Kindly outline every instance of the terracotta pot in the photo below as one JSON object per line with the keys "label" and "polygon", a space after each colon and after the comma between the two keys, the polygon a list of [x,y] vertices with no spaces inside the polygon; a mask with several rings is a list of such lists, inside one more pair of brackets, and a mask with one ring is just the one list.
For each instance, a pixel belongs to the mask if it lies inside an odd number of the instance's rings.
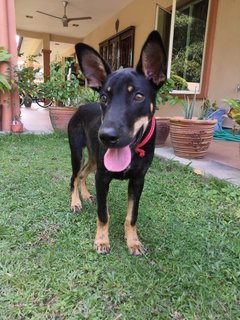
{"label": "terracotta pot", "polygon": [[74,113],[76,112],[77,108],[75,107],[64,107],[50,106],[49,109],[49,114],[52,125],[54,130],[58,130],[63,132],[67,132],[68,123]]}
{"label": "terracotta pot", "polygon": [[170,118],[168,117],[155,117],[156,119],[156,136],[155,145],[156,147],[164,145],[169,134],[170,128]]}
{"label": "terracotta pot", "polygon": [[174,118],[170,118],[170,132],[171,142],[176,156],[187,158],[203,158],[206,154],[213,137],[214,127],[216,120],[198,120],[192,119]]}
{"label": "terracotta pot", "polygon": [[11,126],[11,131],[14,133],[22,133],[23,131],[23,123],[19,122],[20,123],[12,123]]}

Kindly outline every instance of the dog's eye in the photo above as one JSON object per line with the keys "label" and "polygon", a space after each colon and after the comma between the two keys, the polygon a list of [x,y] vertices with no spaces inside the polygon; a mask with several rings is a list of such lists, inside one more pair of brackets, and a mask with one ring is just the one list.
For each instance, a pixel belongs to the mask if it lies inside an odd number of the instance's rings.
{"label": "dog's eye", "polygon": [[100,102],[103,104],[106,104],[108,100],[107,96],[104,94],[102,94],[100,98]]}
{"label": "dog's eye", "polygon": [[137,93],[134,97],[134,101],[136,102],[140,102],[144,101],[145,97],[143,94],[139,93]]}

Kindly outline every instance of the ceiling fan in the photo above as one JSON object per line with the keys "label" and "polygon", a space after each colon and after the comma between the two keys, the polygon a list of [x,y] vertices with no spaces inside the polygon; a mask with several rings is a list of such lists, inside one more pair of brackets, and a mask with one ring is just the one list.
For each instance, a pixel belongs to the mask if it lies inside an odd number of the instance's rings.
{"label": "ceiling fan", "polygon": [[60,19],[62,22],[64,27],[68,27],[68,23],[71,21],[82,20],[88,20],[93,18],[89,16],[85,17],[68,18],[66,14],[66,9],[69,2],[70,1],[62,1],[62,2],[64,9],[64,13],[63,17],[60,17],[56,16],[40,11],[37,10],[36,12],[55,18]]}

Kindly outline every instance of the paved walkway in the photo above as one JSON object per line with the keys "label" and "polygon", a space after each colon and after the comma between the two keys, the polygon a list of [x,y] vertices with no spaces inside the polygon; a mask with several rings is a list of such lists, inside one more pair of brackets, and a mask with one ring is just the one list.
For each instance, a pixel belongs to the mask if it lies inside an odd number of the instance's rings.
{"label": "paved walkway", "polygon": [[[216,156],[211,157],[216,153],[209,153],[202,159],[193,159],[191,160],[175,156],[172,148],[168,143],[163,147],[155,149],[155,155],[165,159],[170,159],[175,160],[179,162],[184,165],[190,165],[199,174],[209,176],[213,176],[217,178],[226,180],[236,185],[240,186],[240,152],[239,143],[235,142],[236,151],[239,147],[239,151],[238,155],[239,159],[239,163],[230,164],[224,163],[220,157],[216,160]],[[215,144],[215,148],[217,148],[218,141],[213,141]],[[224,156],[226,151],[222,150]],[[231,158],[231,153],[227,155]]]}
{"label": "paved walkway", "polygon": [[[162,158],[175,160],[184,165],[189,165],[195,169],[201,174],[214,176],[220,179],[224,179],[232,183],[240,186],[240,143],[227,141],[213,141],[205,158],[204,159],[190,160],[175,156],[169,139],[168,139],[165,146],[155,149],[155,155]],[[54,132],[49,117],[48,109],[42,108],[35,104],[30,109],[22,108],[22,120],[24,124],[24,128],[26,133],[42,134]]]}
{"label": "paved walkway", "polygon": [[49,113],[48,108],[43,108],[39,106],[35,103],[33,103],[31,107],[32,108],[29,108],[21,107],[21,121],[23,122],[24,126],[24,132],[28,133],[41,134],[46,134],[51,133],[54,131],[53,130],[49,116]]}

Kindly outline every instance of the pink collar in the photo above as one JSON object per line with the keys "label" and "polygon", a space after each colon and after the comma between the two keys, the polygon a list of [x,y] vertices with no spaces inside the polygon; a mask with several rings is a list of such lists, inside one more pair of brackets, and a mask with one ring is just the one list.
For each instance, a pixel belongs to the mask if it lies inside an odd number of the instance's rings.
{"label": "pink collar", "polygon": [[135,151],[135,152],[139,154],[140,157],[144,157],[145,155],[145,150],[141,149],[145,144],[149,141],[153,134],[155,129],[155,125],[156,121],[154,115],[152,118],[151,127],[146,137],[136,146]]}

